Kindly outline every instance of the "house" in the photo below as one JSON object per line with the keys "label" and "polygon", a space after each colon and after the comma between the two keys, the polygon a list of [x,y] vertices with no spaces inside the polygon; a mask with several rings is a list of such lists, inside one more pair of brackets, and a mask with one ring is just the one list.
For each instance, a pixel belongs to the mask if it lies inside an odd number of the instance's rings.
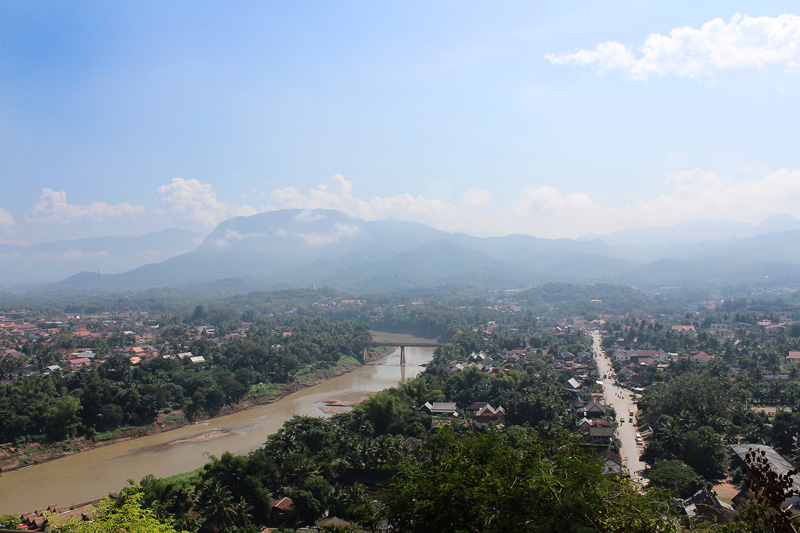
{"label": "house", "polygon": [[606,449],[599,452],[598,455],[605,463],[607,472],[622,473],[622,460],[621,456],[617,453],[609,449]]}
{"label": "house", "polygon": [[701,365],[705,365],[709,362],[715,358],[703,351],[702,351],[691,357],[695,361]]}
{"label": "house", "polygon": [[796,506],[800,501],[800,476],[789,462],[770,446],[758,444],[738,444],[729,446],[739,461],[743,471],[757,490],[761,483],[759,474],[753,471],[754,458],[767,469],[768,475],[788,477],[792,490],[791,495],[783,502],[787,506],[791,505]]}
{"label": "house", "polygon": [[606,416],[606,410],[599,404],[593,400],[583,408],[583,415],[587,418],[602,418]]}
{"label": "house", "polygon": [[578,424],[580,430],[584,432],[584,433],[588,432],[589,428],[593,426],[598,427],[612,427],[609,421],[605,419],[590,419],[584,417]]}
{"label": "house", "polygon": [[483,371],[490,372],[493,370],[493,364],[490,358],[484,361],[480,362],[472,362],[468,363],[465,367],[474,367],[478,369]]}
{"label": "house", "polygon": [[588,435],[590,442],[599,448],[609,449],[612,444],[614,439],[614,431],[612,427],[596,426],[590,426],[588,429]]}
{"label": "house", "polygon": [[800,365],[800,351],[790,351],[789,354],[786,359],[787,363],[795,366]]}
{"label": "house", "polygon": [[203,363],[207,362],[203,356],[191,356],[193,357],[189,357],[189,360],[194,364]]}
{"label": "house", "polygon": [[649,358],[655,361],[666,361],[668,358],[668,354],[664,350],[661,349],[657,350],[640,350],[638,353],[639,361],[641,362],[643,358]]}
{"label": "house", "polygon": [[674,325],[670,328],[677,333],[691,337],[695,337],[696,333],[694,326],[690,325]]}
{"label": "house", "polygon": [[491,406],[488,402],[474,402],[465,409],[468,413],[472,414],[477,422],[485,424],[495,422],[501,422],[505,420],[505,411],[502,406],[495,408]]}
{"label": "house", "polygon": [[632,373],[626,382],[628,386],[636,388],[641,388],[646,386],[650,384],[650,380],[646,377],[640,374]]}
{"label": "house", "polygon": [[516,349],[518,350],[507,350],[505,353],[505,361],[515,363],[525,358],[527,354],[525,350]]}
{"label": "house", "polygon": [[433,415],[448,415],[457,417],[456,406],[455,402],[426,402],[420,409]]}
{"label": "house", "polygon": [[788,381],[790,377],[789,372],[784,371],[782,372],[773,372],[764,371],[762,374],[762,381],[766,382],[783,381]]}
{"label": "house", "polygon": [[626,362],[630,360],[631,355],[634,355],[636,352],[632,350],[628,351],[620,349],[615,351],[612,357],[615,361]]}
{"label": "house", "polygon": [[461,363],[456,361],[452,361],[446,365],[445,370],[448,374],[453,372],[463,370],[465,366]]}
{"label": "house", "polygon": [[699,522],[712,522],[716,523],[725,520],[729,520],[734,516],[735,512],[731,505],[721,501],[710,491],[704,487],[698,491],[691,497],[681,502],[681,506],[684,512],[692,521]]}
{"label": "house", "polygon": [[582,414],[584,409],[588,402],[585,402],[579,397],[569,404],[569,409],[572,413],[577,415]]}
{"label": "house", "polygon": [[294,508],[294,503],[289,497],[282,497],[277,499],[273,499],[271,505],[272,510],[270,514],[271,519],[270,521],[276,524],[280,524],[286,521]]}

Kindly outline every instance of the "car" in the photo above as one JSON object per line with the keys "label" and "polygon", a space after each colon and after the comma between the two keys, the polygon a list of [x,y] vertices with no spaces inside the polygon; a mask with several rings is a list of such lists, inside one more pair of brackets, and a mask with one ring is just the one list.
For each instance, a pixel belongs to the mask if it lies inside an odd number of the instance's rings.
{"label": "car", "polygon": [[629,423],[633,423],[633,418],[629,418]]}

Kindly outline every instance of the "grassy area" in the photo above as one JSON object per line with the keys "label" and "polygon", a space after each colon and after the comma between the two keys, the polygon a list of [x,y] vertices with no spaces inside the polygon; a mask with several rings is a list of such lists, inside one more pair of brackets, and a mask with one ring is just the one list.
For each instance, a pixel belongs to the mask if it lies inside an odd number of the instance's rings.
{"label": "grassy area", "polygon": [[285,384],[271,383],[260,383],[252,385],[249,392],[249,396],[254,399],[274,396],[280,393],[285,386]]}
{"label": "grassy area", "polygon": [[339,359],[335,365],[320,369],[315,369],[311,368],[302,370],[295,375],[297,382],[304,385],[308,385],[320,379],[327,379],[342,371],[355,365],[360,365],[359,361],[353,357],[349,356],[344,356]]}
{"label": "grassy area", "polygon": [[198,468],[198,469],[187,472],[180,473],[175,475],[164,478],[164,481],[172,483],[177,483],[182,485],[186,485],[195,481],[200,478],[200,473],[203,467]]}
{"label": "grassy area", "polygon": [[92,437],[93,442],[101,442],[114,439],[120,437],[118,430],[111,430],[109,431],[95,433]]}
{"label": "grassy area", "polygon": [[177,412],[173,412],[169,414],[164,415],[162,419],[162,424],[170,426],[180,424],[188,420],[185,415],[181,410]]}

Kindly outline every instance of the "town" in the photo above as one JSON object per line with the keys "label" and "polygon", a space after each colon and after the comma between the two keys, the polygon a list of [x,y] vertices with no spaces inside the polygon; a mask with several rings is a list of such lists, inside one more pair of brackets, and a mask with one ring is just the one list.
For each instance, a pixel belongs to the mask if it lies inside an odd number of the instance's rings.
{"label": "town", "polygon": [[[279,305],[257,310],[248,302],[243,310],[197,304],[182,313],[135,310],[51,314],[6,309],[0,318],[2,466],[8,471],[82,449],[171,428],[279,398],[284,392],[365,363],[362,345],[372,337],[368,330],[394,327],[431,331],[436,323],[441,344],[424,372],[394,392],[386,391],[364,401],[346,416],[362,417],[372,430],[360,439],[392,439],[395,452],[425,449],[419,434],[451,429],[462,434],[526,427],[551,432],[558,428],[580,435],[578,447],[596,457],[603,470],[672,496],[671,509],[681,509],[675,523],[735,524],[740,510],[765,504],[764,476],[771,472],[785,480],[780,504],[768,513],[772,520],[790,520],[800,489],[794,471],[800,429],[800,314],[795,306],[780,299],[705,301],[669,314],[652,312],[666,304],[663,298],[636,296],[642,310],[585,296],[616,291],[613,287],[584,287],[555,307],[553,294],[575,289],[549,286],[530,293],[503,293],[453,306],[416,296],[377,305],[368,298],[336,297],[314,288],[295,291]],[[262,525],[313,523],[332,501],[317,495],[317,511],[302,510],[296,487],[271,492],[272,513],[263,514]],[[400,460],[396,456],[361,461],[363,472],[349,474],[370,491],[391,479],[371,468]],[[43,527],[43,515],[33,513],[22,518],[29,527]],[[34,386],[50,395],[27,399],[20,395]],[[581,316],[568,312],[583,305],[592,311]]]}

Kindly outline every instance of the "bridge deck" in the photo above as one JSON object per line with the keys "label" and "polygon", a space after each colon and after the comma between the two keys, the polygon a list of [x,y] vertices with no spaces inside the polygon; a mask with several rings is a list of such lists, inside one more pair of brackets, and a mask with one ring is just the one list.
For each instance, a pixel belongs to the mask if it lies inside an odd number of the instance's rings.
{"label": "bridge deck", "polygon": [[394,346],[417,347],[441,347],[443,344],[436,342],[403,342],[376,341],[372,342],[363,343],[364,346],[371,346],[375,347],[380,346]]}

